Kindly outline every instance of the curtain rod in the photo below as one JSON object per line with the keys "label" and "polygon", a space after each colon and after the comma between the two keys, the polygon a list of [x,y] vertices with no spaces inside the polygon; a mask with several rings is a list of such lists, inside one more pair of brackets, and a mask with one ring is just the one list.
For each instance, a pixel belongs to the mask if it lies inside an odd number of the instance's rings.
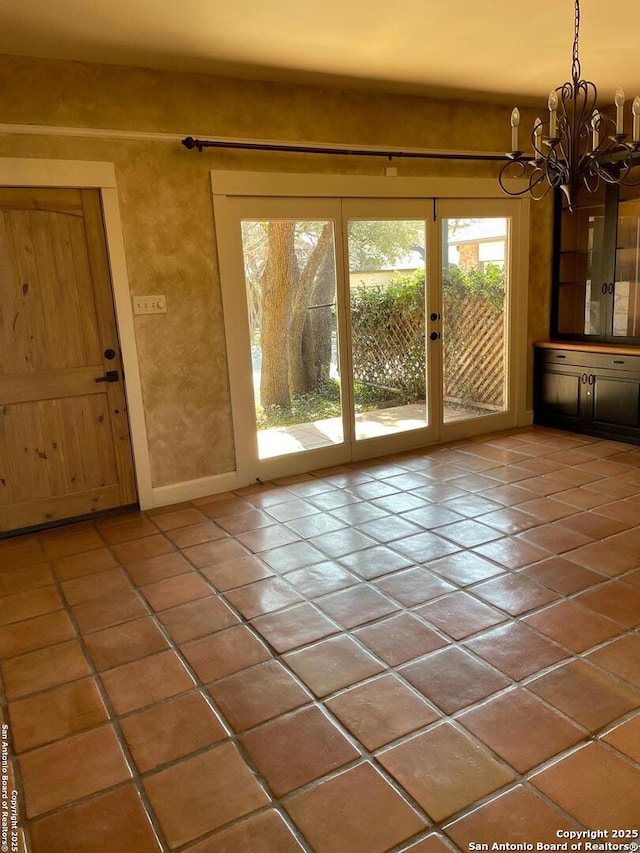
{"label": "curtain rod", "polygon": [[[493,154],[415,150],[411,149],[402,151],[382,149],[372,147],[364,148],[350,146],[310,144],[302,145],[291,143],[270,141],[256,142],[236,138],[208,140],[190,137],[183,138],[178,134],[164,132],[130,131],[84,127],[62,127],[43,125],[13,124],[0,123],[0,134],[23,134],[32,135],[85,137],[127,140],[145,142],[181,142],[188,150],[195,149],[201,152],[205,148],[223,148],[241,150],[255,150],[318,154],[331,154],[386,157],[390,159],[405,158],[442,160],[491,161],[499,162],[507,158],[505,154]],[[524,161],[532,158],[523,156]]]}
{"label": "curtain rod", "polygon": [[200,153],[206,148],[221,148],[247,150],[291,152],[296,153],[323,154],[365,156],[385,157],[389,159],[402,158],[478,161],[502,161],[508,158],[506,154],[475,154],[448,152],[409,151],[390,150],[332,146],[328,147],[317,145],[301,145],[290,143],[268,143],[209,140],[195,139],[189,135],[180,142],[189,150],[197,149]]}

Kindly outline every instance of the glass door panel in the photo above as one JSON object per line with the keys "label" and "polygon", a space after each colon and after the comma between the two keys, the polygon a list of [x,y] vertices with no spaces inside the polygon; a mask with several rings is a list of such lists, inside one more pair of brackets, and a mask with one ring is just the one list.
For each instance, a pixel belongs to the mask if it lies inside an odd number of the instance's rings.
{"label": "glass door panel", "polygon": [[562,220],[557,293],[557,332],[564,335],[598,335],[606,308],[602,285],[608,278],[604,267],[605,219],[605,197],[603,184],[596,193],[580,198],[573,213],[564,206],[561,214]]}
{"label": "glass door panel", "polygon": [[333,221],[292,219],[248,220],[241,221],[243,257],[251,351],[253,387],[259,458],[264,459],[340,444],[344,441],[337,339],[335,238]]}
{"label": "glass door panel", "polygon": [[429,411],[427,403],[427,365],[425,339],[426,236],[424,219],[349,219],[347,223],[349,298],[351,325],[351,376],[356,442],[429,427]]}
{"label": "glass door panel", "polygon": [[507,326],[506,299],[509,283],[509,217],[475,217],[471,218],[446,218],[442,220],[442,300],[443,424],[467,421],[506,411],[507,405]]}
{"label": "glass door panel", "polygon": [[619,206],[617,229],[615,281],[613,296],[613,317],[612,336],[617,337],[640,337],[640,200],[621,200]]}

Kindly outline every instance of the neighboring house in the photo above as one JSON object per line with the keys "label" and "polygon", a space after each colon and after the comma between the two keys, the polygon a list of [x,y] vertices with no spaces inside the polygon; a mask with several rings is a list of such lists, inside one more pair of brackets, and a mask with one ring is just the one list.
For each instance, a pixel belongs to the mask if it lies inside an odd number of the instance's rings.
{"label": "neighboring house", "polygon": [[[503,268],[505,262],[507,237],[504,226],[505,222],[504,218],[494,219],[470,220],[450,228],[448,236],[448,266],[458,266],[463,269],[477,268],[483,271],[488,263]],[[360,286],[368,287],[383,286],[389,283],[396,272],[408,274],[422,267],[421,252],[414,251],[398,262],[395,266],[374,270],[354,270],[350,272],[350,288]]]}
{"label": "neighboring house", "polygon": [[450,230],[448,240],[448,257],[449,265],[459,266],[463,269],[474,268],[479,268],[483,271],[486,264],[490,263],[504,267],[506,243],[507,236],[504,229],[505,219],[494,219],[470,220],[468,224]]}

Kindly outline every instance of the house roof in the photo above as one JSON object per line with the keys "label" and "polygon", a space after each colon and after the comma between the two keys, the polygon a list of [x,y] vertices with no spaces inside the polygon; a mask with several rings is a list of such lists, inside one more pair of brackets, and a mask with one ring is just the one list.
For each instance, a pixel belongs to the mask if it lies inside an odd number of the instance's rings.
{"label": "house roof", "polygon": [[[264,79],[307,82],[464,97],[485,97],[506,103],[539,104],[542,111],[549,91],[570,77],[574,21],[573,0],[539,0],[535,3],[515,3],[504,0],[458,0],[453,4],[435,0],[399,0],[392,4],[378,0],[323,0],[322,4],[301,0],[181,0],[137,0],[136,4],[125,0],[5,0],[0,6],[0,53],[218,73]],[[615,88],[622,84],[630,100],[640,91],[637,38],[640,27],[640,5],[634,0],[618,0],[614,7],[599,0],[582,0],[580,51],[584,77],[597,83],[604,103],[612,100]]]}
{"label": "house roof", "polygon": [[483,219],[460,220],[460,225],[449,232],[448,239],[449,245],[473,242],[491,242],[506,238],[506,220],[503,218],[481,218]]}

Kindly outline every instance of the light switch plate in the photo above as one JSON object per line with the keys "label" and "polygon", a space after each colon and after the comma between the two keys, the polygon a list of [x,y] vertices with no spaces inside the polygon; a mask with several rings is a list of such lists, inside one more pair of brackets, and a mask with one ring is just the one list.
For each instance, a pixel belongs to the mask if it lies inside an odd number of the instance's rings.
{"label": "light switch plate", "polygon": [[146,314],[164,314],[167,312],[165,295],[148,295],[146,296],[133,296],[133,310],[135,315]]}

